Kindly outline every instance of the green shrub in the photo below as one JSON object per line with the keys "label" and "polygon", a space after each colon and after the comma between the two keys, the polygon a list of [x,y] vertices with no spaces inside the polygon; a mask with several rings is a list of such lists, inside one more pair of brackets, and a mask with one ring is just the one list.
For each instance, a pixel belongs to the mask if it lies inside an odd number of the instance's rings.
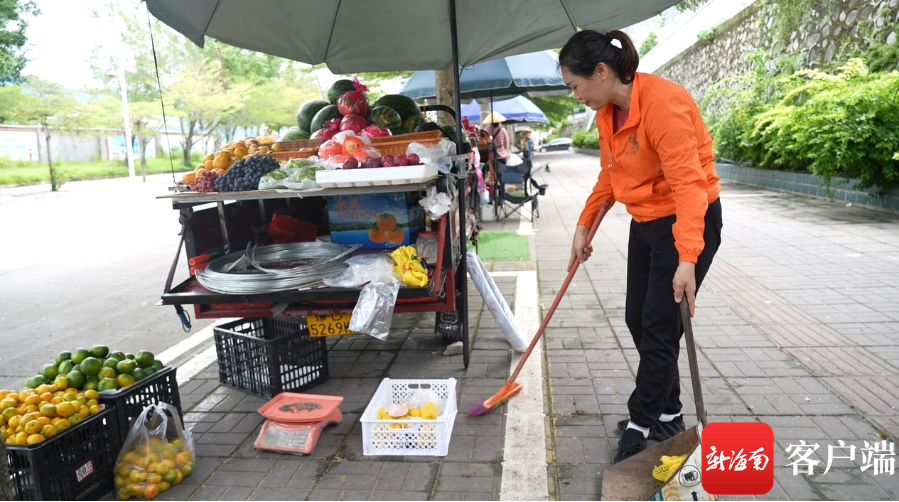
{"label": "green shrub", "polygon": [[899,72],[870,73],[863,59],[854,58],[830,73],[817,70],[801,70],[788,75],[773,75],[758,67],[743,76],[719,82],[702,104],[720,157],[768,168],[793,170],[802,169],[823,177],[828,188],[833,178],[858,178],[860,188],[877,188],[884,191],[899,187],[899,164],[895,157],[899,149]]}
{"label": "green shrub", "polygon": [[596,129],[592,128],[588,130],[581,130],[575,131],[572,137],[572,144],[574,147],[585,148],[598,149],[598,139],[599,141],[598,132]]}

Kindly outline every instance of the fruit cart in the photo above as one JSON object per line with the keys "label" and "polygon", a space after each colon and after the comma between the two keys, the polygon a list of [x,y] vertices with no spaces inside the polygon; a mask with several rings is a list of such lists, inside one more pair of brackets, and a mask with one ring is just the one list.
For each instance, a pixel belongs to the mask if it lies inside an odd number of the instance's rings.
{"label": "fruit cart", "polygon": [[[427,230],[437,232],[437,260],[428,266],[431,279],[426,287],[400,287],[394,313],[435,312],[435,333],[449,342],[461,341],[463,345],[463,363],[467,368],[470,356],[467,300],[467,277],[464,258],[467,242],[476,236],[475,207],[469,206],[478,199],[471,195],[477,181],[473,170],[469,169],[470,157],[463,148],[463,154],[452,157],[452,168],[449,173],[439,173],[436,178],[405,184],[392,184],[298,190],[257,190],[238,192],[174,192],[158,197],[171,200],[182,225],[182,239],[159,304],[175,306],[184,323],[183,306],[193,306],[193,317],[200,319],[223,318],[305,318],[311,336],[347,334],[350,317],[361,289],[328,287],[257,294],[220,294],[205,288],[193,274],[178,285],[172,283],[176,268],[193,265],[199,261],[245,249],[248,243],[260,243],[262,231],[276,215],[304,216],[311,221],[319,221],[317,235],[327,234],[327,222],[321,223],[322,210],[327,220],[327,198],[404,192],[421,198],[429,191],[452,193],[453,205],[449,212],[429,222]],[[186,249],[187,264],[183,263],[180,250],[182,246]]]}

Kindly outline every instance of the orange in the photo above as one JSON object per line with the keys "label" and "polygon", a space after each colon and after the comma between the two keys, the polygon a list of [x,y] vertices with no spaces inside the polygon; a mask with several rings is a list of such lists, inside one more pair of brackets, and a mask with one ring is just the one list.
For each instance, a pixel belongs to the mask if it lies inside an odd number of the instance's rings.
{"label": "orange", "polygon": [[137,454],[129,451],[124,454],[123,453],[122,460],[123,462],[129,464],[135,464],[138,458]]}
{"label": "orange", "polygon": [[132,470],[132,469],[128,464],[123,461],[116,466],[115,471],[118,477],[127,478]]}
{"label": "orange", "polygon": [[48,417],[52,417],[56,416],[57,412],[57,407],[52,404],[45,404],[40,407],[40,412],[42,416]]}
{"label": "orange", "polygon": [[134,469],[130,472],[129,477],[130,480],[135,483],[139,483],[145,481],[147,476],[147,473],[141,470]]}
{"label": "orange", "polygon": [[386,242],[387,236],[385,232],[377,229],[378,228],[371,228],[368,233],[369,240],[373,243],[378,244]]}
{"label": "orange", "polygon": [[74,426],[83,421],[85,417],[83,416],[79,413],[75,413],[69,417],[69,423]]}
{"label": "orange", "polygon": [[91,415],[95,415],[101,412],[102,408],[98,405],[93,405],[89,407],[89,414]]}
{"label": "orange", "polygon": [[31,394],[26,397],[25,398],[23,402],[27,405],[37,404],[41,402],[42,400],[40,396],[35,394]]}
{"label": "orange", "polygon": [[206,170],[210,170],[213,169],[213,160],[211,159],[204,161],[204,167]]}
{"label": "orange", "polygon": [[383,213],[378,216],[376,222],[377,227],[379,230],[387,232],[396,228],[397,222],[396,218],[394,215],[387,213]]}
{"label": "orange", "polygon": [[121,486],[117,491],[117,496],[118,500],[126,501],[130,499],[131,496],[127,486]]}
{"label": "orange", "polygon": [[115,378],[120,388],[123,388],[135,383],[135,379],[131,374],[120,374]]}
{"label": "orange", "polygon": [[99,392],[95,390],[88,390],[83,393],[83,394],[86,399],[91,400],[95,400],[99,399]]}
{"label": "orange", "polygon": [[159,492],[158,484],[154,483],[149,483],[144,490],[143,495],[146,499],[150,499],[154,498],[159,495],[160,491]]}
{"label": "orange", "polygon": [[41,416],[36,419],[42,426],[51,424],[51,420],[50,417],[45,416]]}
{"label": "orange", "polygon": [[146,482],[152,484],[157,484],[162,481],[162,477],[158,474],[154,473],[148,473],[146,478]]}
{"label": "orange", "polygon": [[185,477],[190,475],[193,471],[194,470],[194,466],[193,462],[188,462],[182,467],[181,471]]}
{"label": "orange", "polygon": [[48,439],[54,437],[58,432],[56,428],[52,425],[44,425],[41,430],[41,435]]}
{"label": "orange", "polygon": [[192,461],[190,453],[187,449],[177,454],[175,461],[179,466],[183,466]]}
{"label": "orange", "polygon": [[170,487],[170,483],[166,481],[163,481],[159,483],[159,492],[163,492],[167,491]]}
{"label": "orange", "polygon": [[27,440],[29,436],[26,432],[22,431],[21,432],[17,432],[15,435],[16,444],[23,445],[28,444]]}
{"label": "orange", "polygon": [[41,442],[45,440],[45,437],[40,434],[32,434],[28,436],[26,440],[26,444],[31,445]]}
{"label": "orange", "polygon": [[60,417],[66,418],[72,415],[77,411],[74,405],[69,402],[64,401],[59,403],[56,407],[56,414]]}
{"label": "orange", "polygon": [[391,231],[387,232],[386,237],[387,242],[393,244],[401,244],[405,238],[405,234],[403,230],[398,228]]}
{"label": "orange", "polygon": [[24,424],[23,430],[30,435],[35,435],[39,433],[42,429],[42,425],[36,420],[32,420]]}
{"label": "orange", "polygon": [[40,399],[44,402],[48,402],[48,403],[52,400],[53,396],[51,392],[45,392],[40,395]]}
{"label": "orange", "polygon": [[171,483],[175,485],[179,484],[183,479],[183,475],[181,471],[179,470],[175,470],[175,480]]}

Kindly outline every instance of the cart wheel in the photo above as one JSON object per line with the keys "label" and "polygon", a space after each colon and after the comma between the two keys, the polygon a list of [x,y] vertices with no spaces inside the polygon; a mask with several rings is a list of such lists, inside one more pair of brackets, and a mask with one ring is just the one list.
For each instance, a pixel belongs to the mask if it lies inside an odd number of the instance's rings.
{"label": "cart wheel", "polygon": [[449,312],[438,312],[435,324],[435,333],[439,333],[447,344],[462,340],[462,326],[461,317],[454,311]]}

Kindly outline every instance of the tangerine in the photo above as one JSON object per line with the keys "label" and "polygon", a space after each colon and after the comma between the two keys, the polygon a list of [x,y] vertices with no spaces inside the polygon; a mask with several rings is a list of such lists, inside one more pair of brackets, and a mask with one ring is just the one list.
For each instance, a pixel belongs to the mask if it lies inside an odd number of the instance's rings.
{"label": "tangerine", "polygon": [[152,499],[159,495],[160,491],[157,483],[149,483],[144,490],[143,494],[144,498],[148,499]]}

